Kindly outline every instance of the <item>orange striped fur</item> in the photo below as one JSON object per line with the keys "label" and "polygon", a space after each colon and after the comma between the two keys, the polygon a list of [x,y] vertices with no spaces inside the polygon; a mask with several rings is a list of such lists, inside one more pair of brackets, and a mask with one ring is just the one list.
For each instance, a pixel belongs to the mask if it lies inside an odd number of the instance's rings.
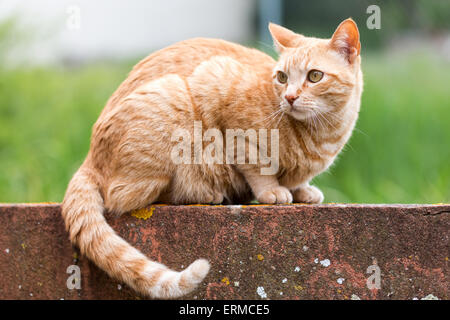
{"label": "orange striped fur", "polygon": [[[312,178],[327,169],[350,137],[358,115],[362,90],[359,34],[355,23],[349,18],[339,26],[331,39],[308,38],[271,23],[269,27],[276,47],[280,54],[278,62],[260,51],[221,40],[209,39],[192,39],[175,44],[150,55],[135,66],[128,77],[111,97],[93,128],[90,150],[85,161],[70,182],[63,203],[62,213],[72,242],[79,246],[82,253],[113,277],[127,284],[143,295],[158,298],[179,297],[193,290],[204,278],[209,270],[208,261],[200,259],[181,272],[172,271],[162,264],[150,260],[117,235],[107,223],[103,215],[105,209],[118,215],[157,202],[178,204],[240,202],[255,198],[262,203],[286,203],[293,202],[319,203],[324,200],[321,191],[308,183]],[[279,129],[279,169],[276,175],[260,175],[260,164],[198,164],[192,165],[174,164],[170,157],[172,146],[171,135],[176,128],[185,128],[191,132],[194,121],[201,121],[203,129],[216,128],[222,131],[235,128]],[[314,83],[308,80],[308,73],[313,69],[323,72],[323,79]],[[287,83],[280,83],[276,75],[280,71],[287,75]],[[295,99],[291,105],[287,98],[288,94]]]}

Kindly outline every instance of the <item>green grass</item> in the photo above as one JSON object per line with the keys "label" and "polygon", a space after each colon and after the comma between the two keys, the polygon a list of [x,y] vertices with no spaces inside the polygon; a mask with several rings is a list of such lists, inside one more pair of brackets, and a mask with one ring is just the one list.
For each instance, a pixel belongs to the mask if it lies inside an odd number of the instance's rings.
{"label": "green grass", "polygon": [[[363,62],[365,84],[361,112],[357,127],[349,144],[331,169],[316,179],[315,183],[324,191],[327,202],[392,203],[434,203],[450,201],[450,95],[448,90],[450,81],[450,65],[427,54],[419,54],[408,56],[365,56]],[[131,66],[127,63],[109,63],[101,65],[92,65],[75,69],[52,68],[44,69],[40,68],[0,71],[0,202],[61,202],[68,181],[88,152],[91,128],[108,98],[125,77]]]}
{"label": "green grass", "polygon": [[97,65],[75,70],[59,69],[30,69],[0,72],[0,202],[32,202],[61,201],[68,181],[87,154],[92,126],[109,96],[126,76],[130,66]]}

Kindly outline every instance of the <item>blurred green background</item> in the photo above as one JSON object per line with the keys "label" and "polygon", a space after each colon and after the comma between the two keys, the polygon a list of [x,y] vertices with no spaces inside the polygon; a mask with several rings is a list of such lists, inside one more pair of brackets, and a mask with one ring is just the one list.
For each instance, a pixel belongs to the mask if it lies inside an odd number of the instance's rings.
{"label": "blurred green background", "polygon": [[[314,182],[323,190],[326,202],[381,203],[435,203],[450,202],[450,40],[449,35],[450,1],[325,1],[283,1],[282,8],[283,23],[298,32],[310,35],[329,37],[340,21],[351,15],[357,22],[361,33],[363,68],[365,82],[360,117],[350,142],[329,171],[316,178]],[[143,56],[119,60],[98,60],[77,64],[34,65],[25,63],[12,66],[6,65],[3,55],[22,39],[26,43],[27,36],[19,36],[12,19],[2,21],[0,28],[0,202],[60,202],[70,179],[87,154],[92,126],[108,98],[124,79],[131,68]],[[368,30],[365,24],[368,16],[364,10],[373,2],[381,7],[382,29]],[[260,42],[256,31],[255,40],[248,43],[274,54],[267,45]],[[265,18],[255,13],[255,31],[260,20]]]}

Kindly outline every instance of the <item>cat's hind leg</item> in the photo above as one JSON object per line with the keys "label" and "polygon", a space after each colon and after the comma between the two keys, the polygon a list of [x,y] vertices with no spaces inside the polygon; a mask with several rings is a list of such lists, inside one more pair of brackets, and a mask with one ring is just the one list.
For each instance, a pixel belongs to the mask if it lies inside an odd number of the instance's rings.
{"label": "cat's hind leg", "polygon": [[105,207],[111,212],[119,215],[125,212],[129,212],[129,211],[142,208],[156,201],[160,195],[168,185],[170,181],[170,177],[164,176],[148,176],[146,177],[139,177],[139,179],[133,180],[129,178],[115,179],[110,185],[105,196]]}

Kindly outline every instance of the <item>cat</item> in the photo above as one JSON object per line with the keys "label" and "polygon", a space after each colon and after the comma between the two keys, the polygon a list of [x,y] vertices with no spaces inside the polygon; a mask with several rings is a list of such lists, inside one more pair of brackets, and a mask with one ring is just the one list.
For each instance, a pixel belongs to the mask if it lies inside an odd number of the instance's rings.
{"label": "cat", "polygon": [[[203,203],[211,204],[244,202],[255,198],[261,203],[267,204],[299,202],[308,203],[321,203],[324,197],[321,191],[309,183],[312,178],[327,169],[350,137],[359,113],[363,82],[361,67],[359,32],[355,22],[349,18],[340,24],[330,39],[318,39],[301,35],[275,24],[268,24],[279,57],[278,61],[259,51],[222,40],[200,38],[183,41],[151,54],[135,66],[127,78],[110,98],[94,126],[88,155],[70,182],[62,204],[62,214],[72,243],[79,246],[81,252],[112,277],[122,281],[142,295],[155,298],[176,298],[191,292],[205,277],[211,267],[206,259],[198,259],[181,272],[176,272],[159,263],[152,261],[117,235],[104,218],[105,210],[118,215],[158,202],[174,204]],[[270,175],[260,174],[261,164],[175,164],[170,155],[175,143],[170,134],[177,128],[184,128],[192,132],[195,121],[200,122],[204,129],[216,128],[222,132],[229,128],[279,129],[279,167],[277,173]]]}

